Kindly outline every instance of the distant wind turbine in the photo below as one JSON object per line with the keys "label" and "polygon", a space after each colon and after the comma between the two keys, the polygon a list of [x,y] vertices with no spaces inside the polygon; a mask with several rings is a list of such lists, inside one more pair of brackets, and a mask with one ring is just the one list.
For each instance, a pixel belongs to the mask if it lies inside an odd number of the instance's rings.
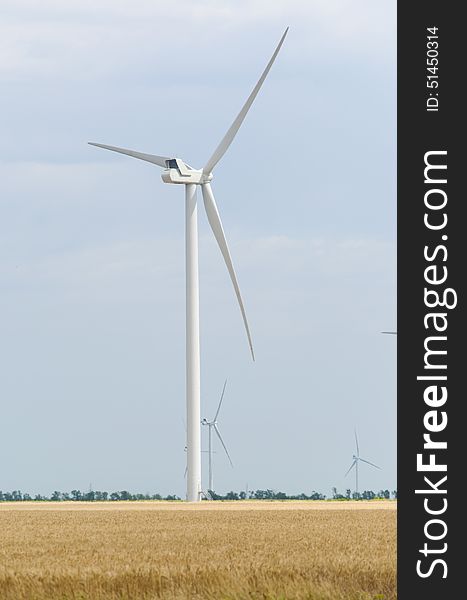
{"label": "distant wind turbine", "polygon": [[[210,183],[213,177],[213,169],[222,158],[231,144],[266,78],[278,54],[288,31],[288,27],[283,34],[269,62],[245,103],[230,127],[210,158],[202,169],[194,169],[179,158],[154,155],[89,141],[91,145],[123,154],[157,165],[163,169],[161,176],[164,183],[185,185],[186,227],[185,231],[186,241],[186,403],[187,425],[187,501],[200,502],[202,493],[201,482],[200,411],[200,358],[199,335],[199,291],[198,258],[197,201],[196,195],[197,186],[201,187],[207,217],[226,264],[240,308],[253,361],[254,355],[253,346],[244,306],[223,227]],[[255,170],[254,158],[245,156],[244,168]],[[233,185],[237,185],[243,176],[240,170],[231,179]],[[175,122],[177,117],[172,115]]]}
{"label": "distant wind turbine", "polygon": [[[185,433],[186,435],[187,431],[186,424],[184,419],[182,419],[183,425],[184,425]],[[185,469],[184,474],[184,478],[186,478],[187,474],[188,466],[187,463]],[[201,453],[208,453],[208,450],[201,450]],[[186,454],[187,452],[187,447],[185,444],[184,451]],[[203,495],[207,496],[206,492],[203,489]]]}
{"label": "distant wind turbine", "polygon": [[358,464],[360,461],[370,465],[380,470],[380,467],[373,463],[367,460],[360,457],[358,439],[356,430],[354,430],[356,446],[356,454],[353,455],[353,461],[350,467],[346,473],[345,477],[349,474],[351,470],[355,467],[356,484],[355,485],[356,494],[358,495]]}
{"label": "distant wind turbine", "polygon": [[212,456],[213,452],[212,441],[212,429],[216,433],[223,447],[231,465],[233,468],[233,463],[220,433],[217,420],[224,397],[227,379],[224,384],[218,407],[214,417],[210,422],[205,418],[201,421],[202,425],[207,426],[209,438],[208,439],[209,467],[209,482],[208,491],[214,491],[213,476],[213,465]]}

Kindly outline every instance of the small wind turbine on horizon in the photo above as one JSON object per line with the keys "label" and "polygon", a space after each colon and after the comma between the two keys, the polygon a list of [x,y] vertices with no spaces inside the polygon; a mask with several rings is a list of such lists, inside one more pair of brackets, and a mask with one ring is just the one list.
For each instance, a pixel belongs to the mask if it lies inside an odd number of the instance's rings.
{"label": "small wind turbine on horizon", "polygon": [[354,430],[356,446],[356,454],[353,455],[353,461],[350,467],[346,473],[345,477],[349,474],[351,470],[355,467],[355,474],[356,478],[355,491],[358,496],[358,483],[359,485],[358,476],[358,464],[360,461],[370,465],[378,469],[382,469],[380,467],[373,463],[367,460],[360,457],[358,439],[356,430]]}
{"label": "small wind turbine on horizon", "polygon": [[[210,183],[213,177],[213,170],[229,148],[267,76],[278,54],[288,31],[288,27],[283,34],[271,58],[258,81],[237,116],[212,155],[202,169],[195,169],[179,158],[154,155],[92,142],[88,142],[94,146],[130,156],[157,165],[163,169],[161,176],[164,183],[185,185],[186,286],[186,404],[187,426],[187,501],[200,502],[202,493],[201,481],[200,410],[200,352],[199,329],[199,286],[198,263],[197,186],[201,187],[205,209],[209,223],[222,254],[234,288],[239,305],[253,361],[254,357],[253,346],[244,306],[220,216]],[[236,185],[241,179],[242,175],[240,170],[231,179]],[[254,169],[254,160],[247,160],[243,166],[247,169]]]}
{"label": "small wind turbine on horizon", "polygon": [[229,460],[231,467],[233,467],[232,461],[226,446],[219,431],[217,419],[220,411],[224,396],[227,380],[225,381],[217,410],[213,419],[209,422],[205,417],[201,422],[203,425],[208,427],[208,443],[209,479],[208,492],[214,491],[213,476],[213,465],[212,456],[213,452],[212,439],[212,429],[216,433],[222,445]]}
{"label": "small wind turbine on horizon", "polygon": [[[184,478],[186,478],[187,474],[188,465],[186,463],[184,474]],[[184,426],[185,434],[186,436],[187,431],[186,424],[183,418],[182,421]],[[207,450],[202,450],[201,448],[201,453],[206,453],[209,451]],[[185,444],[184,451],[186,454],[187,452],[187,447]],[[207,496],[206,495],[206,494],[203,490],[203,495]],[[215,451],[214,453],[216,453]]]}

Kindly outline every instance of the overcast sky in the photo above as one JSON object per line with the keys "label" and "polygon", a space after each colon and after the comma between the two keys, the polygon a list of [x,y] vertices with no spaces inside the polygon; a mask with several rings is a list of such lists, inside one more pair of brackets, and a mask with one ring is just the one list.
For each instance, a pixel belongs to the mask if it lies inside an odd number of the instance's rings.
{"label": "overcast sky", "polygon": [[[87,146],[89,140],[182,158],[198,169],[207,160],[253,87],[287,24],[291,27],[284,46],[233,145],[215,171],[213,184],[248,314],[257,360],[252,364],[240,314],[226,269],[200,205],[202,416],[213,417],[224,380],[229,378],[219,424],[234,463],[233,470],[216,444],[215,490],[272,488],[293,493],[354,488],[354,477],[343,478],[354,453],[354,427],[358,428],[361,456],[381,466],[381,471],[361,465],[360,489],[396,489],[396,338],[379,333],[396,326],[395,2],[363,0],[194,1],[128,0],[3,0],[0,28],[0,489],[47,493],[78,488],[185,494],[184,190],[161,183],[159,167]],[[207,486],[207,464],[202,479]]]}

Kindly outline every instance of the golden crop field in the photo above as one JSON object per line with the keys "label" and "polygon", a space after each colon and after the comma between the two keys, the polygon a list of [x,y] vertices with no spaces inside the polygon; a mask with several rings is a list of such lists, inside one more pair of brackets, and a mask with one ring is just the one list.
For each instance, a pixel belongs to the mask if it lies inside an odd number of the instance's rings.
{"label": "golden crop field", "polygon": [[388,501],[358,502],[219,502],[204,502],[200,505],[158,502],[80,503],[0,503],[0,600],[189,600],[377,600],[396,600],[396,503]]}

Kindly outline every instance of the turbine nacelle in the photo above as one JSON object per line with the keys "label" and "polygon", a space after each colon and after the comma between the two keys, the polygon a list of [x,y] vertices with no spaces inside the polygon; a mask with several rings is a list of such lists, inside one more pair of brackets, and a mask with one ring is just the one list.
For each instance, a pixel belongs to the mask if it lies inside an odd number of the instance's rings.
{"label": "turbine nacelle", "polygon": [[211,173],[205,174],[202,169],[194,169],[187,164],[182,160],[178,158],[166,159],[165,164],[166,168],[162,172],[161,177],[164,183],[175,184],[196,184],[201,185],[210,182],[213,177]]}

